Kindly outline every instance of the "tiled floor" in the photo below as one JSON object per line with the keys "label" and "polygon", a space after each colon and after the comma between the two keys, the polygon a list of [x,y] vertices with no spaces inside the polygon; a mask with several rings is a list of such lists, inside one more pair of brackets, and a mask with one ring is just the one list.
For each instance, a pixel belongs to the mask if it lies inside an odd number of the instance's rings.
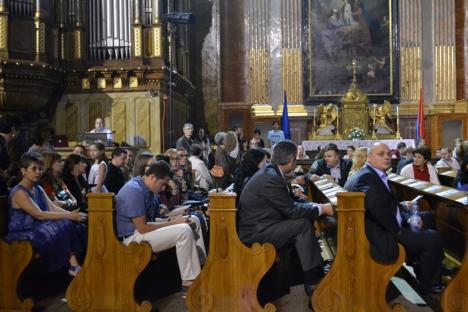
{"label": "tiled floor", "polygon": [[[278,312],[284,311],[285,312],[310,312],[311,310],[307,308],[308,303],[307,298],[303,290],[302,285],[291,288],[290,294],[281,298],[272,303],[276,306]],[[179,292],[167,297],[161,299],[153,303],[154,310],[162,312],[183,312],[188,311],[185,305],[185,299],[184,294]],[[36,311],[51,312],[66,312],[71,311],[61,297],[57,297],[53,298],[49,298],[37,304],[43,307]],[[399,303],[403,305],[407,312],[432,312],[432,308],[418,306],[411,303],[402,296],[400,296],[390,304]],[[221,311],[225,312],[229,311]]]}

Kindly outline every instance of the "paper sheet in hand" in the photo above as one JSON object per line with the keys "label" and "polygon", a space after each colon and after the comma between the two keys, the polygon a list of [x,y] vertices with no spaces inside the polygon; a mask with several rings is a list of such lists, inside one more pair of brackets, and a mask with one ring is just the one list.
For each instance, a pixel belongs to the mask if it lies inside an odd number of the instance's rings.
{"label": "paper sheet in hand", "polygon": [[172,210],[166,214],[166,216],[171,217],[173,217],[179,215],[183,215],[190,206],[188,205],[183,205],[185,206],[180,206]]}

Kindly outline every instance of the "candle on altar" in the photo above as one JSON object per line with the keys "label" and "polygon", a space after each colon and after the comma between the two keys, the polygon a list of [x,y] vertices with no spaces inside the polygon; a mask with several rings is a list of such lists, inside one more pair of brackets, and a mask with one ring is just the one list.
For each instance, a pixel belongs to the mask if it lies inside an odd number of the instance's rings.
{"label": "candle on altar", "polygon": [[313,113],[313,132],[315,135],[316,123],[316,109],[314,106]]}
{"label": "candle on altar", "polygon": [[337,134],[339,131],[339,109],[337,105],[336,107],[337,115],[337,119],[336,126]]}
{"label": "candle on altar", "polygon": [[397,124],[397,131],[399,131],[399,105],[397,105],[396,110]]}

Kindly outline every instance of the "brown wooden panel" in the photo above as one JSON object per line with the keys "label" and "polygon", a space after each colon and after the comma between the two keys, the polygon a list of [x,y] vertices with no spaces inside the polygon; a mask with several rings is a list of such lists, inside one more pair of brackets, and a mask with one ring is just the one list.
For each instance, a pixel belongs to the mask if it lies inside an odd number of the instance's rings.
{"label": "brown wooden panel", "polygon": [[456,72],[457,100],[467,99],[468,95],[468,59],[467,61],[468,53],[468,0],[455,0],[456,26]]}

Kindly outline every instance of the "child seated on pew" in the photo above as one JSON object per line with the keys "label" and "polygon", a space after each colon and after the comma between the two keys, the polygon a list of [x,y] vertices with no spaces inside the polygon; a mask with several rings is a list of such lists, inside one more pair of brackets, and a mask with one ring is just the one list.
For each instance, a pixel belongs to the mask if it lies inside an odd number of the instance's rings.
{"label": "child seated on pew", "polygon": [[35,152],[27,152],[21,156],[21,169],[23,176],[21,182],[12,189],[9,198],[9,220],[8,233],[5,239],[9,243],[16,240],[28,240],[39,253],[42,259],[47,263],[49,271],[54,272],[69,264],[69,275],[76,276],[80,269],[78,256],[85,251],[85,245],[86,231],[85,227],[81,222],[85,220],[85,215],[75,211],[67,211],[55,205],[48,197],[39,185],[43,170],[43,161],[41,155]]}

